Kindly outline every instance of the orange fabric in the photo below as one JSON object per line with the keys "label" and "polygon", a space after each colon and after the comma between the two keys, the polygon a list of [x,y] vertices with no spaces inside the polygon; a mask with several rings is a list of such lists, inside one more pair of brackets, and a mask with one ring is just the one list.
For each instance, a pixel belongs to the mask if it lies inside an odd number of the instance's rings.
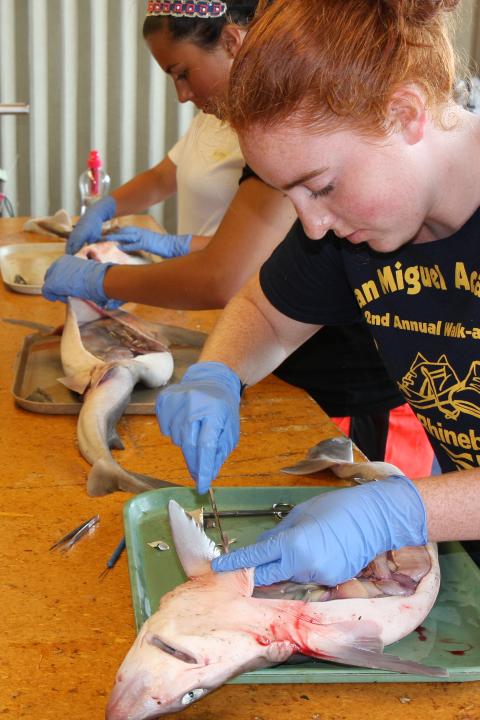
{"label": "orange fabric", "polygon": [[[434,453],[424,429],[407,403],[390,411],[389,418],[389,429],[384,460],[398,466],[409,478],[427,477],[431,475]],[[348,437],[350,429],[350,417],[330,418]]]}
{"label": "orange fabric", "polygon": [[396,465],[410,478],[430,477],[434,455],[433,449],[423,427],[407,403],[390,411],[389,432],[387,438],[386,455],[385,460]]}
{"label": "orange fabric", "polygon": [[331,417],[331,419],[347,437],[349,437],[350,431],[350,417]]}

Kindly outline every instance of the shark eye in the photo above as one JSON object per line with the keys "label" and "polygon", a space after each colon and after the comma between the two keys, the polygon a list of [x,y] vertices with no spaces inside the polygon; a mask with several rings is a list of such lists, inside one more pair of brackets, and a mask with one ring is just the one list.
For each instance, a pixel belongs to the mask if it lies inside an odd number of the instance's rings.
{"label": "shark eye", "polygon": [[180,703],[184,706],[188,705],[197,700],[205,694],[207,693],[207,690],[202,688],[198,688],[188,692],[183,696]]}
{"label": "shark eye", "polygon": [[198,664],[196,659],[192,656],[177,649],[165,643],[156,635],[150,635],[147,639],[148,643],[158,648],[164,652],[174,657],[183,662],[191,664]]}

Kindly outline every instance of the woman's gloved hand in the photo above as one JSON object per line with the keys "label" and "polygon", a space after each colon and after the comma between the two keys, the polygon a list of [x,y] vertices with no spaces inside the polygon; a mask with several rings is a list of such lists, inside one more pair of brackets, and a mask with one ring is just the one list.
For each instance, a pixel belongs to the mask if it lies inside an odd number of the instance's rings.
{"label": "woman's gloved hand", "polygon": [[66,253],[72,255],[76,253],[86,244],[91,244],[102,240],[102,228],[103,222],[110,220],[116,214],[116,202],[113,197],[109,195],[96,202],[90,206],[78,221],[66,243]]}
{"label": "woman's gloved hand", "polygon": [[154,232],[136,227],[130,226],[121,229],[107,236],[107,240],[114,241],[125,252],[144,251],[167,258],[171,258],[188,254],[192,237],[192,235],[171,235]]}
{"label": "woman's gloved hand", "polygon": [[212,561],[212,568],[218,572],[255,567],[255,585],[267,585],[286,580],[332,586],[353,578],[376,556],[386,551],[404,546],[425,545],[427,541],[426,511],[419,493],[412,481],[402,475],[394,475],[385,479],[350,488],[326,492],[298,505],[273,529],[262,534],[255,544],[225,554]]}
{"label": "woman's gloved hand", "polygon": [[100,306],[112,309],[120,305],[123,301],[111,300],[106,296],[103,287],[105,272],[115,263],[101,263],[94,260],[85,259],[68,255],[64,255],[53,263],[48,269],[44,281],[42,293],[45,298],[52,301],[59,300],[66,303],[68,296],[79,297],[93,302]]}
{"label": "woman's gloved hand", "polygon": [[239,442],[239,410],[241,390],[241,382],[237,375],[223,363],[213,362],[201,362],[191,366],[178,384],[170,385],[160,392],[156,404],[156,415],[162,432],[171,438],[173,443],[181,447],[189,471],[196,483],[198,492],[202,494],[208,491],[211,483],[217,475],[222,464]]}

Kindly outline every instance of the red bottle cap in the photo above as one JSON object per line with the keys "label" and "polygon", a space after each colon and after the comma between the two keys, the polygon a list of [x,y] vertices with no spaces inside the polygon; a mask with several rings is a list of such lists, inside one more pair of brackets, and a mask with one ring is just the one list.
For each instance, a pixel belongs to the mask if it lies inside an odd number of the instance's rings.
{"label": "red bottle cap", "polygon": [[98,150],[91,150],[89,154],[88,160],[87,164],[90,169],[98,169],[102,167],[102,161]]}

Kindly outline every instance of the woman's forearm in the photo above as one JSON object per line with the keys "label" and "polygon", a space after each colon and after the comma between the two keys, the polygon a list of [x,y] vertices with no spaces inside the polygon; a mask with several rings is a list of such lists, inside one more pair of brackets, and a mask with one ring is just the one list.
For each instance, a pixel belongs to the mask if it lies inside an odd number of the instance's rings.
{"label": "woman's forearm", "polygon": [[221,308],[224,304],[215,290],[217,281],[221,283],[221,276],[217,277],[216,269],[206,263],[202,252],[193,252],[189,254],[150,265],[114,265],[105,273],[104,290],[107,297],[165,308],[198,310]]}
{"label": "woman's forearm", "polygon": [[202,250],[207,247],[211,240],[212,240],[212,236],[203,236],[193,235],[190,243],[189,252],[196,252]]}
{"label": "woman's forearm", "polygon": [[193,237],[191,252],[187,255],[165,261],[150,267],[116,266],[108,270],[105,277],[104,290],[108,297],[168,308],[189,309],[209,309],[222,308],[258,270],[261,265],[286,235],[295,218],[294,210],[289,200],[257,179],[252,178],[242,183],[214,236],[210,238]]}
{"label": "woman's forearm", "polygon": [[300,323],[281,314],[270,304],[263,294],[256,275],[227,305],[205,345],[200,357],[200,361],[215,361],[225,363],[238,374],[242,382],[248,385],[253,385],[271,372],[289,355],[319,329],[319,326]]}
{"label": "woman's forearm", "polygon": [[414,481],[422,497],[427,513],[427,522],[429,541],[467,540],[480,539],[480,470],[459,471]]}
{"label": "woman's forearm", "polygon": [[116,216],[139,213],[149,207],[165,200],[176,192],[176,166],[167,156],[156,166],[138,175],[128,182],[116,189],[111,194],[117,203]]}

